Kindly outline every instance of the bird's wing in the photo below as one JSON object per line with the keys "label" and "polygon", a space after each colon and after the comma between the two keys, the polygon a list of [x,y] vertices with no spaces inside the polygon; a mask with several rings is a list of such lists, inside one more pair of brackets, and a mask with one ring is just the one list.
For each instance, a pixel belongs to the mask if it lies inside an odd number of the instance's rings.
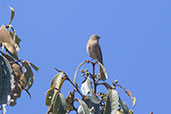
{"label": "bird's wing", "polygon": [[94,49],[97,56],[97,60],[103,64],[103,59],[101,49],[99,43],[96,43],[94,46],[95,49]]}

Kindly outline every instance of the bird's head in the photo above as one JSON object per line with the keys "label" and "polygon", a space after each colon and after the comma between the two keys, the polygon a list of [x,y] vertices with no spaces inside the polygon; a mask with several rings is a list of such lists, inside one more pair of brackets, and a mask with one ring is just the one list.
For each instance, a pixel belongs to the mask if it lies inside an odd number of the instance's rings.
{"label": "bird's head", "polygon": [[91,35],[90,39],[94,40],[98,40],[97,41],[101,38],[96,34],[92,34],[94,35]]}

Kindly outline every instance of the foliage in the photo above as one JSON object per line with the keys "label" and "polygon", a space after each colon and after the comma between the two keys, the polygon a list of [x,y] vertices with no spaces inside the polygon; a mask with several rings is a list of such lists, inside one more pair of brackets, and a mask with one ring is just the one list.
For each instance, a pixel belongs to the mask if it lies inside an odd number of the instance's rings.
{"label": "foliage", "polygon": [[[129,109],[125,102],[122,101],[120,97],[118,92],[116,91],[116,87],[119,87],[123,89],[128,96],[132,99],[133,105],[132,107],[136,106],[135,105],[136,98],[132,96],[131,92],[120,85],[119,85],[117,80],[116,80],[110,84],[113,84],[111,85],[105,82],[100,79],[100,73],[96,74],[95,71],[95,65],[98,64],[101,66],[105,75],[107,79],[107,74],[105,69],[103,65],[98,62],[99,61],[93,62],[88,60],[81,63],[76,70],[74,77],[74,81],[72,82],[71,80],[65,72],[58,69],[56,69],[59,73],[56,74],[52,80],[50,89],[46,92],[47,96],[46,97],[46,104],[49,108],[47,114],[68,114],[73,111],[76,111],[76,113],[81,114],[133,114],[133,111]],[[84,80],[81,85],[81,90],[78,89],[79,85],[76,80],[77,78],[77,73],[81,66],[85,64],[86,63],[91,63],[93,69],[91,74],[86,68],[85,70],[81,69],[81,74],[84,79]],[[61,92],[61,88],[63,84],[65,81],[69,81],[73,87],[73,89],[68,93],[68,97],[64,98],[63,94]],[[105,87],[107,91],[99,92],[97,87],[99,86],[103,86]],[[80,97],[75,95],[76,91],[81,97],[81,99],[77,98]],[[78,102],[80,105],[76,107],[74,102]]]}
{"label": "foliage", "polygon": [[[14,9],[12,7],[8,7],[11,9],[11,18],[9,23],[5,26],[6,25],[1,25],[0,32],[0,45],[2,50],[0,52],[1,52],[0,59],[0,104],[1,108],[0,109],[3,109],[3,114],[7,113],[6,112],[5,105],[9,105],[12,106],[16,105],[16,101],[21,95],[21,93],[24,89],[28,94],[31,98],[31,95],[28,90],[32,87],[34,79],[34,75],[32,71],[32,68],[37,71],[40,69],[35,66],[35,65],[28,61],[24,60],[20,60],[18,56],[18,51],[20,50],[20,46],[19,46],[21,39],[16,35],[15,30],[12,26],[11,23],[14,17],[15,13]],[[4,47],[5,49],[7,53],[4,52]]]}

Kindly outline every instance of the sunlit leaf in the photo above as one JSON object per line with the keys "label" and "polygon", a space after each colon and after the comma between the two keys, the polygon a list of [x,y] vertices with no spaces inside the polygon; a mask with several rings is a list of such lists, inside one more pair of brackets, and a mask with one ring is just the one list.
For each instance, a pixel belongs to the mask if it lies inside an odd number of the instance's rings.
{"label": "sunlit leaf", "polygon": [[[21,47],[19,45],[21,41],[21,39],[17,36],[19,35],[14,34],[16,33],[10,32],[11,37],[14,38],[15,37],[15,43],[16,43],[18,47],[17,48]],[[20,50],[18,49],[17,49],[18,51]],[[16,36],[14,36],[14,35],[15,35]]]}
{"label": "sunlit leaf", "polygon": [[62,77],[62,76],[64,72],[59,72],[59,73],[55,75],[56,76],[52,79],[51,84],[52,87],[56,82],[56,86],[55,87],[59,90],[60,90],[64,81],[65,81]]}
{"label": "sunlit leaf", "polygon": [[6,104],[2,104],[2,107],[1,107],[3,111],[2,110],[2,114],[6,114],[7,110],[6,109]]}
{"label": "sunlit leaf", "polygon": [[[133,114],[133,111],[131,110],[129,110],[129,114]],[[152,114],[154,113],[149,113]]]}
{"label": "sunlit leaf", "polygon": [[12,39],[11,35],[10,35],[8,30],[6,29],[4,25],[2,25],[0,29],[0,43],[2,43],[11,56],[18,60],[18,56],[15,45],[17,44],[12,40]]}
{"label": "sunlit leaf", "polygon": [[53,109],[53,113],[56,114],[65,114],[66,113],[67,103],[66,105],[66,100],[62,93],[58,93],[56,96],[54,103]]}
{"label": "sunlit leaf", "polygon": [[118,111],[114,114],[125,114],[123,112],[119,111]]}
{"label": "sunlit leaf", "polygon": [[114,90],[110,90],[109,92],[108,90],[107,97],[106,106],[105,107],[104,114],[115,114],[118,110],[119,105],[119,101],[118,92]]}
{"label": "sunlit leaf", "polygon": [[52,105],[48,107],[48,111],[47,114],[53,114],[53,105]]}
{"label": "sunlit leaf", "polygon": [[[17,37],[18,38],[16,34],[14,33],[16,32],[10,32],[11,37],[14,42],[15,42],[14,46],[17,52],[21,49],[20,48],[18,44],[16,43],[16,39]],[[17,39],[17,40],[18,40],[19,39]]]}
{"label": "sunlit leaf", "polygon": [[81,86],[81,90],[83,94],[83,95],[87,95],[91,90],[90,89],[90,78],[88,76],[86,80]]}
{"label": "sunlit leaf", "polygon": [[[21,39],[17,36],[19,35],[16,35],[15,40],[16,43],[19,47],[19,45],[21,41]],[[13,38],[14,33],[12,32],[10,32],[11,37]]]}
{"label": "sunlit leaf", "polygon": [[76,99],[80,104],[80,105],[77,111],[78,114],[90,114],[87,104],[83,101],[78,99]]}
{"label": "sunlit leaf", "polygon": [[9,7],[11,11],[11,17],[10,21],[8,25],[10,25],[14,17],[15,13],[14,8],[10,7]]}
{"label": "sunlit leaf", "polygon": [[19,60],[18,55],[18,53],[16,51],[13,53],[12,54],[10,50],[7,49],[9,49],[8,46],[10,46],[6,43],[3,43],[3,45],[4,45],[6,50],[14,59]]}

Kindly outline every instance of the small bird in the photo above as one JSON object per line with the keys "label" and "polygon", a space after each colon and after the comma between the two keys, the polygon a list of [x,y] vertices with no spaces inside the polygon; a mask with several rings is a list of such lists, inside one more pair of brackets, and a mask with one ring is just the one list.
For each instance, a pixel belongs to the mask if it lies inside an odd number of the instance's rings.
{"label": "small bird", "polygon": [[[86,49],[87,49],[87,52],[90,57],[97,60],[103,65],[103,61],[101,49],[99,44],[99,40],[100,38],[97,34],[93,34],[88,41]],[[106,80],[105,74],[100,66],[101,81],[102,79],[103,81]]]}

